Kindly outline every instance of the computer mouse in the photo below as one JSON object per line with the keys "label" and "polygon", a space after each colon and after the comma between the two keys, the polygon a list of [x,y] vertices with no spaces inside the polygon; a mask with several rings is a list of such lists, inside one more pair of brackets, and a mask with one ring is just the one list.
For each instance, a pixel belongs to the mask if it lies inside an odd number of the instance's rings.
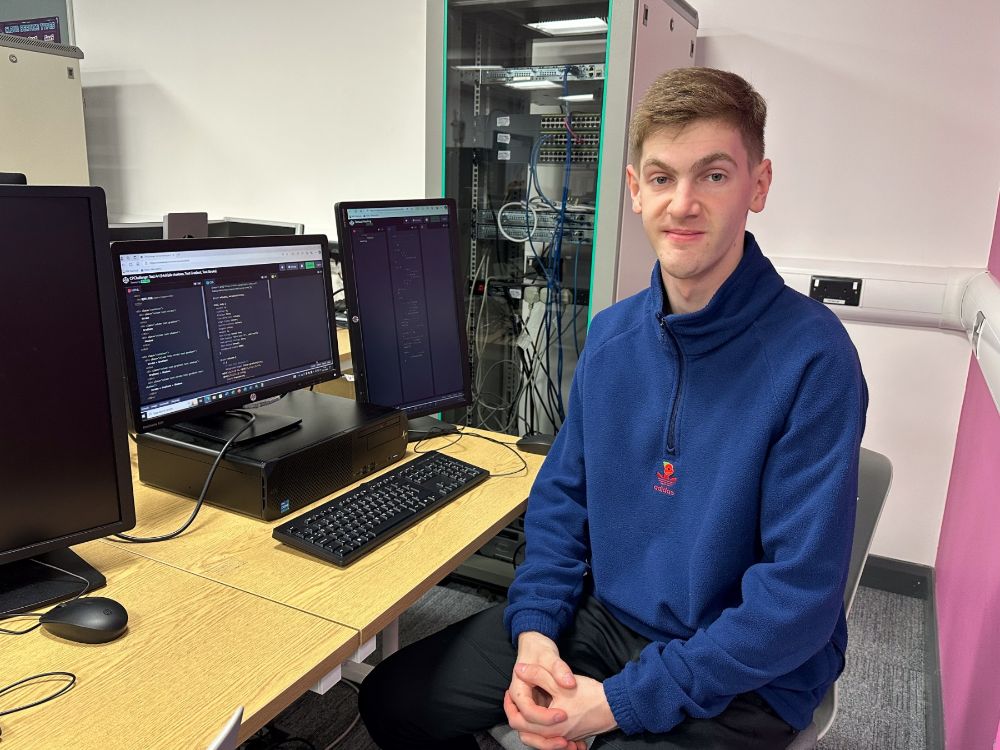
{"label": "computer mouse", "polygon": [[127,611],[119,602],[104,597],[86,597],[72,600],[56,606],[39,618],[43,628],[53,635],[74,642],[94,644],[109,642],[121,636],[126,630],[128,619]]}
{"label": "computer mouse", "polygon": [[527,434],[516,442],[516,447],[521,450],[527,452],[542,455],[547,454],[555,438],[555,435],[542,433]]}

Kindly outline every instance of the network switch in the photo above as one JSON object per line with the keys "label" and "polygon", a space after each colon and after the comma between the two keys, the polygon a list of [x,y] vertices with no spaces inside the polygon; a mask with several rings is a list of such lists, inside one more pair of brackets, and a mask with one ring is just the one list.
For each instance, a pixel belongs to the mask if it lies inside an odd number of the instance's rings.
{"label": "network switch", "polygon": [[498,70],[486,70],[476,71],[470,76],[485,83],[512,83],[528,81],[549,81],[558,83],[562,81],[603,80],[605,73],[605,67],[603,63],[573,65],[509,67]]}
{"label": "network switch", "polygon": [[[593,243],[593,229],[578,229],[567,227],[563,231],[563,241],[573,243]],[[553,241],[555,237],[555,229],[551,227],[537,227],[532,235],[532,240],[539,243],[548,243]],[[496,224],[479,224],[476,228],[475,235],[477,239],[492,240],[498,237]],[[510,236],[520,241],[526,239],[524,226],[516,227],[508,227],[505,223],[504,228]]]}

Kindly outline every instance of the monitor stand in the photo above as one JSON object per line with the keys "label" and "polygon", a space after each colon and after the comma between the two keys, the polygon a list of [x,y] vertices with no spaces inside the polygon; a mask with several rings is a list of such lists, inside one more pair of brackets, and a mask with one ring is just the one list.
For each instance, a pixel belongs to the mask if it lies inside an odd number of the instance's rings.
{"label": "monitor stand", "polygon": [[38,563],[36,559],[85,578],[88,583],[85,592],[103,587],[106,583],[105,576],[70,549],[61,549],[0,566],[0,612],[24,612],[47,606],[63,600],[72,598],[80,594],[83,584],[80,580]]}
{"label": "monitor stand", "polygon": [[459,431],[455,425],[430,416],[416,417],[408,418],[407,441],[414,442],[442,435],[457,434]]}
{"label": "monitor stand", "polygon": [[[225,443],[245,426],[247,421],[244,416],[229,411],[213,415],[196,420],[173,425],[174,429],[220,443]],[[255,409],[251,412],[255,418],[253,424],[234,441],[233,445],[240,445],[262,440],[275,434],[299,425],[303,420],[299,417],[286,415],[269,411],[266,407]]]}

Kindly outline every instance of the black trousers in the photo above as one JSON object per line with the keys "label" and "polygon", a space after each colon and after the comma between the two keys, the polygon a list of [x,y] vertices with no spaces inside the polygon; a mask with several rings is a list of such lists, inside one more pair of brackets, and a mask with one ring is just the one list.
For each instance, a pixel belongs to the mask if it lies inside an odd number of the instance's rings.
{"label": "black trousers", "polygon": [[[499,605],[450,626],[385,658],[362,682],[358,709],[373,740],[384,750],[477,750],[473,733],[507,722],[502,703],[504,692],[509,686],[517,654],[502,623],[503,605]],[[631,750],[642,748],[661,750],[785,750],[797,733],[754,692],[737,696],[722,714],[710,719],[686,719],[668,733],[630,735],[615,731],[598,736],[590,750]],[[574,672],[601,681],[619,672],[628,661],[635,660],[649,641],[620,624],[593,596],[585,595],[578,609],[575,622],[560,641],[560,654]]]}

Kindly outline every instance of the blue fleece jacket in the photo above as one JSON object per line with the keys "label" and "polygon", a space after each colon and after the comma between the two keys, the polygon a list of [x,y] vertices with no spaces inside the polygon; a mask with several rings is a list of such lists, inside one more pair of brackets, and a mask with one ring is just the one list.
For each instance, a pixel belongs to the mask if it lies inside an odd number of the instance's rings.
{"label": "blue fleece jacket", "polygon": [[805,728],[822,697],[843,669],[847,635],[843,598],[854,528],[859,448],[867,405],[867,391],[855,349],[838,318],[822,305],[788,288],[747,232],[741,262],[703,310],[688,314],[667,314],[658,264],[648,290],[622,301],[595,316],[574,377],[566,419],[530,493],[526,518],[526,556],[511,587],[504,619],[515,643],[520,632],[537,631],[556,640],[570,625],[588,572],[593,576],[594,594],[620,622],[651,641],[639,657],[602,683],[614,717],[625,733],[666,732],[685,718],[718,716],[736,694],[756,690],[792,727]]}

